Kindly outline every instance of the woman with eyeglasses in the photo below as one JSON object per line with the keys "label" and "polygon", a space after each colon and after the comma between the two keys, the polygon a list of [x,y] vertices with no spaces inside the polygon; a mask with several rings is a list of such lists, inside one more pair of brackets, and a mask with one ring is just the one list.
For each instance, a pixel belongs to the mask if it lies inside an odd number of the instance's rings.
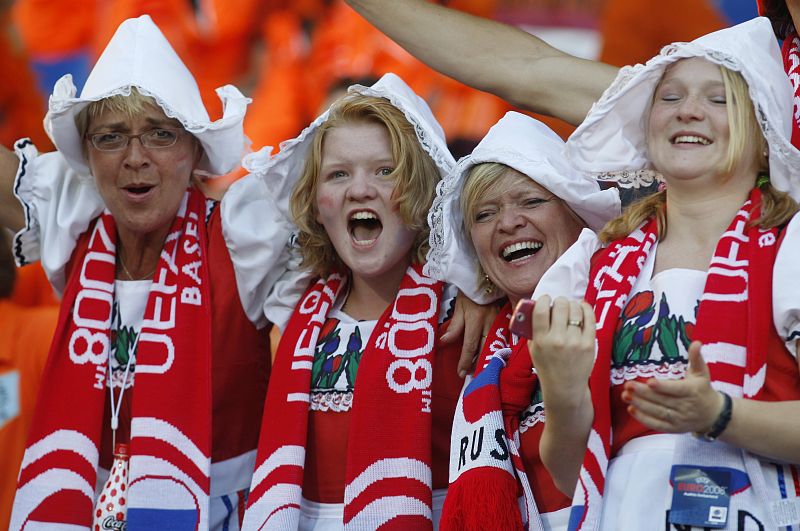
{"label": "woman with eyeglasses", "polygon": [[[265,197],[235,201],[238,223],[191,184],[194,173],[218,175],[233,170],[246,147],[241,125],[248,101],[231,85],[218,90],[226,110],[219,121],[210,121],[193,78],[148,16],[124,21],[95,66],[80,96],[67,75],[55,86],[45,124],[58,151],[40,155],[27,139],[17,142],[14,153],[2,151],[0,223],[18,232],[13,249],[20,264],[40,259],[53,285],[64,297],[21,470],[10,529],[30,528],[36,524],[84,529],[127,524],[127,529],[224,529],[237,527],[252,469],[270,364],[268,326],[260,306],[272,275],[286,269],[277,262],[291,229]],[[127,483],[108,470],[122,470],[128,460]],[[251,233],[257,227],[260,251],[253,249]],[[256,211],[261,221],[255,228],[247,223]]]}

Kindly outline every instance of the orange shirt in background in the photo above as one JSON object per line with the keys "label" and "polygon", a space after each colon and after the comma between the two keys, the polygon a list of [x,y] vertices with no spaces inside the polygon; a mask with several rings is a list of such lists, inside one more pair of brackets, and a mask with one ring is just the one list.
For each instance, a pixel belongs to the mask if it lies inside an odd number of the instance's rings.
{"label": "orange shirt in background", "polygon": [[[40,94],[26,56],[17,44],[12,42],[9,31],[3,31],[0,35],[0,72],[3,72],[4,82],[0,84],[0,143],[11,150],[15,141],[23,137],[30,137],[40,150],[47,151],[52,149],[52,145],[43,128],[43,120],[45,113],[45,100]],[[7,28],[11,23],[10,17],[3,13],[0,17],[0,28]]]}
{"label": "orange shirt in background", "polygon": [[49,56],[55,59],[66,54],[71,54],[90,46],[95,31],[96,16],[93,2],[81,2],[79,6],[72,0],[16,0],[12,8],[13,18],[27,52],[34,56]]}
{"label": "orange shirt in background", "polygon": [[[94,56],[98,57],[123,21],[146,14],[150,16],[182,60],[196,78],[199,86],[203,86],[197,72],[197,66],[202,60],[200,37],[194,11],[190,2],[186,0],[108,0],[97,4],[97,13],[92,44],[94,51]],[[221,115],[221,106],[219,100],[211,90],[201,90],[202,99],[212,119]]]}
{"label": "orange shirt in background", "polygon": [[663,46],[673,42],[693,40],[700,36],[723,28],[727,26],[721,14],[706,0],[674,0],[667,2],[660,0],[607,0],[601,21],[601,34],[604,42],[599,60],[617,66],[642,63],[657,54]]}
{"label": "orange shirt in background", "polygon": [[306,64],[308,47],[302,28],[303,21],[296,11],[288,9],[272,11],[263,22],[261,30],[264,49],[257,66],[257,71],[260,76],[252,94],[253,101],[248,110],[244,124],[245,132],[252,141],[254,150],[267,146],[273,146],[276,153],[280,142],[295,137],[300,131],[314,116],[309,117],[309,109],[314,105],[308,101],[307,94],[314,90],[307,86]]}
{"label": "orange shirt in background", "polygon": [[60,303],[39,262],[36,262],[17,269],[14,289],[11,295],[10,300],[16,304],[27,307],[42,306],[59,306]]}
{"label": "orange shirt in background", "polygon": [[252,58],[252,49],[264,14],[272,11],[277,0],[200,0],[199,12],[196,17],[199,37],[197,55],[199,59],[192,69],[197,78],[204,100],[217,99],[214,93],[215,89],[226,84],[233,84],[245,92],[249,91],[248,81],[242,78],[248,72]]}
{"label": "orange shirt in background", "polygon": [[58,309],[54,307],[26,308],[7,300],[0,300],[0,449],[0,529],[7,529],[15,492],[18,472],[27,441],[27,434],[33,414],[41,377],[57,321]]}
{"label": "orange shirt in background", "polygon": [[[387,72],[394,72],[406,81],[417,93],[428,101],[449,139],[464,138],[479,140],[498,119],[511,107],[498,98],[470,88],[438,74],[415,59],[376,29],[343,2],[336,0],[315,20],[309,43],[306,31],[309,21],[296,9],[270,12],[264,25],[265,54],[260,67],[261,79],[253,94],[253,102],[245,122],[245,129],[255,148],[271,145],[277,148],[279,142],[296,136],[306,124],[323,110],[331,88],[341,79],[378,77]],[[483,16],[491,16],[497,0],[455,0],[452,6]]]}

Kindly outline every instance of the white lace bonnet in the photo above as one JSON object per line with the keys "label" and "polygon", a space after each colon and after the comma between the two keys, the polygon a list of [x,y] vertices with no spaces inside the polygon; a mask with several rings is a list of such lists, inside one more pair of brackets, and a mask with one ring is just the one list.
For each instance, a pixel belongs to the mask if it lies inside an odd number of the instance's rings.
{"label": "white lace bonnet", "polygon": [[465,294],[478,303],[487,303],[503,294],[487,294],[480,288],[478,280],[478,256],[465,229],[460,199],[465,181],[471,169],[478,164],[488,162],[502,163],[522,173],[560,198],[594,230],[599,230],[608,221],[620,214],[620,200],[616,189],[601,190],[597,182],[570,168],[564,157],[564,141],[540,121],[516,112],[509,112],[493,126],[471,154],[459,160],[454,170],[440,183],[429,217],[431,246],[425,270],[429,276],[455,284]]}
{"label": "white lace bonnet", "polygon": [[204,147],[204,156],[197,168],[213,175],[221,175],[235,168],[249,145],[243,131],[243,121],[247,105],[251,100],[230,84],[216,90],[225,110],[221,119],[212,123],[203,104],[195,79],[148,15],[144,15],[137,18],[124,21],[118,28],[92,70],[79,97],[71,75],[67,74],[57,81],[49,101],[49,109],[45,119],[45,128],[54,144],[68,162],[79,174],[86,175],[90,173],[82,148],[82,142],[74,118],[88,103],[119,94],[129,95],[133,86],[141,93],[152,97],[169,117],[179,120],[187,131],[194,135]]}
{"label": "white lace bonnet", "polygon": [[[305,163],[306,155],[311,146],[315,130],[328,119],[330,109],[328,109],[303,130],[297,138],[283,142],[277,155],[271,156],[272,147],[266,147],[245,157],[242,164],[247,171],[259,178],[265,183],[265,192],[273,196],[278,207],[287,219],[292,219],[289,203],[292,191],[302,172]],[[349,87],[348,93],[384,98],[401,111],[414,127],[418,141],[430,156],[443,176],[454,166],[455,162],[447,147],[443,130],[434,117],[427,103],[420,97],[399,77],[391,72],[383,76],[371,87],[356,85]]]}
{"label": "white lace bonnet", "polygon": [[750,96],[755,106],[757,120],[769,145],[770,179],[776,188],[790,193],[796,200],[800,200],[800,172],[800,153],[790,144],[793,114],[793,90],[784,69],[781,54],[770,23],[767,18],[759,17],[744,23],[709,34],[689,43],[674,43],[663,48],[659,54],[646,63],[623,68],[613,83],[595,104],[585,120],[567,141],[567,158],[579,169],[601,180],[612,180],[624,187],[635,187],[652,183],[652,173],[646,146],[646,124],[654,91],[666,67],[682,58],[699,57],[741,73],[748,84]]}

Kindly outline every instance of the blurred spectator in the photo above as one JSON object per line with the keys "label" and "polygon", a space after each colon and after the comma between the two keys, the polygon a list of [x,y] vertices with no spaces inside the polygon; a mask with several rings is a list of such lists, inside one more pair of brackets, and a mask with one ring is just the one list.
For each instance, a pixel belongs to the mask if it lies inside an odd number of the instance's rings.
{"label": "blurred spectator", "polygon": [[16,277],[13,291],[10,297],[10,301],[20,306],[32,307],[39,306],[59,306],[59,301],[39,261],[16,270]]}
{"label": "blurred spectator", "polygon": [[[405,79],[414,90],[428,100],[456,156],[469,152],[477,141],[511,106],[494,96],[467,87],[424,66],[366,22],[340,0],[112,0],[82,4],[79,10],[67,0],[16,0],[13,16],[41,83],[48,94],[53,82],[67,69],[85,73],[120,21],[148,12],[196,76],[204,100],[213,119],[222,113],[213,90],[227,83],[235,84],[254,98],[244,126],[256,149],[269,144],[277,151],[282,140],[294,137],[316,114],[330,91],[344,79],[375,77],[391,70]],[[730,5],[729,0],[677,0],[668,3],[651,0],[577,0],[557,2],[550,0],[432,0],[482,17],[500,18],[531,31],[554,34],[566,28],[561,39],[586,49],[593,59],[602,40],[600,59],[618,65],[644,61],[669,42],[690,39],[726,25],[715,5]],[[8,127],[10,139],[42,131],[38,114],[36,124],[19,122]],[[241,172],[208,183],[207,189],[217,197]],[[545,121],[563,136],[568,136],[574,128],[553,118]],[[23,91],[17,98],[35,99],[30,91]]]}
{"label": "blurred spectator", "polygon": [[726,18],[730,25],[734,25],[753,18],[759,15],[758,11],[757,2],[753,1],[731,0],[712,0],[718,9]]}
{"label": "blurred spectator", "polygon": [[30,57],[30,63],[36,74],[39,89],[42,94],[49,95],[56,81],[64,74],[72,73],[74,82],[79,90],[83,86],[93,61],[91,46],[92,36],[97,32],[95,10],[96,2],[83,2],[79,5],[69,0],[16,0],[12,9],[14,22],[26,51]]}
{"label": "blurred spectator", "polygon": [[0,529],[6,529],[9,522],[12,503],[14,498],[19,467],[25,448],[27,433],[34,410],[42,371],[45,364],[58,315],[58,308],[50,306],[34,308],[21,306],[9,299],[14,287],[16,270],[12,256],[8,234],[0,230],[0,449]]}
{"label": "blurred spectator", "polygon": [[678,41],[690,41],[700,36],[722,28],[728,25],[718,10],[707,0],[674,0],[667,2],[656,0],[607,0],[601,20],[601,30],[603,45],[599,60],[616,66],[643,63],[658,53],[663,46]]}
{"label": "blurred spectator", "polygon": [[10,148],[17,139],[23,136],[30,136],[35,143],[45,149],[52,149],[51,144],[43,128],[42,122],[45,114],[44,100],[37,87],[34,76],[30,69],[28,60],[18,39],[14,39],[15,33],[12,27],[12,21],[8,9],[0,9],[0,68],[6,81],[0,85],[0,143]]}
{"label": "blurred spectator", "polygon": [[[347,79],[377,77],[388,71],[395,72],[428,101],[454,147],[460,152],[467,152],[510,107],[494,96],[466,87],[427,68],[370,25],[340,0],[327,1],[317,0],[317,10],[309,10],[308,0],[299,9],[288,3],[286,9],[268,11],[262,27],[265,52],[258,67],[260,78],[252,95],[254,100],[246,120],[245,128],[255,147],[271,145],[277,149],[280,141],[297,135],[301,127],[312,119],[328,99],[328,93]],[[448,5],[483,16],[493,16],[497,0],[451,0]]]}

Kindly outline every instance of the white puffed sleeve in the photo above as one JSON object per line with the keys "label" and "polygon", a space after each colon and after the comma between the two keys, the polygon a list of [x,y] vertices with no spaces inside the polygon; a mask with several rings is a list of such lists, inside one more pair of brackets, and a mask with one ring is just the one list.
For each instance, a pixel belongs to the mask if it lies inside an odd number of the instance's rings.
{"label": "white puffed sleeve", "polygon": [[260,328],[269,320],[280,327],[284,326],[308,283],[309,275],[299,270],[299,257],[293,255],[291,248],[294,226],[279,209],[263,180],[250,173],[232,185],[223,198],[221,204],[222,230],[234,268],[239,295],[248,318]]}
{"label": "white puffed sleeve", "polygon": [[785,234],[774,265],[773,282],[773,317],[778,333],[785,342],[788,349],[795,358],[797,354],[797,342],[800,338],[800,284],[798,280],[800,276],[800,216],[795,215],[785,229]]}
{"label": "white puffed sleeve", "polygon": [[61,294],[65,285],[65,267],[71,256],[78,239],[87,229],[91,221],[103,212],[104,204],[95,187],[93,178],[76,173],[58,152],[40,154],[29,140],[23,139],[15,143],[15,151],[20,161],[14,185],[14,194],[22,204],[25,218],[25,227],[14,236],[14,255],[18,264],[22,265],[40,260],[46,275],[57,292]]}
{"label": "white puffed sleeve", "polygon": [[548,295],[553,299],[560,296],[580,300],[584,298],[588,284],[589,272],[591,264],[591,257],[603,246],[592,229],[584,228],[580,234],[577,241],[545,272],[534,291],[532,298],[535,300],[544,295]]}
{"label": "white puffed sleeve", "polygon": [[300,268],[302,257],[296,239],[293,234],[289,246],[289,258],[286,268],[276,282],[263,304],[263,312],[267,319],[283,331],[296,307],[309,285],[313,275],[309,272]]}

